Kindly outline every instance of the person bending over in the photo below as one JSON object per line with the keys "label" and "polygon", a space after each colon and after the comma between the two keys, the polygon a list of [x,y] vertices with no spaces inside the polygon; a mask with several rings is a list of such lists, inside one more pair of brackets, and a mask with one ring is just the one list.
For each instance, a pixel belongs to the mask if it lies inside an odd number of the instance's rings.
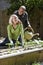
{"label": "person bending over", "polygon": [[23,6],[20,6],[20,8],[18,10],[14,11],[14,15],[15,13],[21,21],[23,25],[24,30],[26,28],[30,29],[34,34],[34,31],[29,22],[28,17],[28,13],[26,12],[26,8],[23,4]]}
{"label": "person bending over", "polygon": [[15,45],[16,41],[19,41],[21,43],[19,44],[23,46],[24,44],[24,34],[23,27],[22,23],[17,16],[18,15],[13,14],[12,16],[11,14],[9,21],[9,26],[8,24],[7,29],[8,37],[3,41],[4,42],[0,44],[0,46],[3,46],[7,44],[5,43],[9,43],[10,41],[10,43]]}

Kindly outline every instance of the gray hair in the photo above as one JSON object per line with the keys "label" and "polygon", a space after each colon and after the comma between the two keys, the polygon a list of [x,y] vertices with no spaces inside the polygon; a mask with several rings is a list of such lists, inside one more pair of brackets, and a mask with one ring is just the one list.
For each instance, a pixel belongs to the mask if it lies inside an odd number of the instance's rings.
{"label": "gray hair", "polygon": [[12,24],[12,18],[15,17],[16,17],[18,21],[18,16],[14,14],[12,14],[9,19],[9,24],[13,25]]}
{"label": "gray hair", "polygon": [[23,5],[19,7],[22,8],[25,10],[26,10],[26,7]]}

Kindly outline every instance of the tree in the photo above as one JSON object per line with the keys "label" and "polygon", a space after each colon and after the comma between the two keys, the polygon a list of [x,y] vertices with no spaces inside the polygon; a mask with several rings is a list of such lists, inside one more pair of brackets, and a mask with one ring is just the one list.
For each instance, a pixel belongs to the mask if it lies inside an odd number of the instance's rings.
{"label": "tree", "polygon": [[35,7],[43,10],[43,0],[9,0],[9,2],[11,5],[9,9],[8,10],[8,14],[12,14],[14,10],[18,9],[21,5],[25,5],[27,9],[27,12],[30,13],[31,13],[31,12],[33,9]]}

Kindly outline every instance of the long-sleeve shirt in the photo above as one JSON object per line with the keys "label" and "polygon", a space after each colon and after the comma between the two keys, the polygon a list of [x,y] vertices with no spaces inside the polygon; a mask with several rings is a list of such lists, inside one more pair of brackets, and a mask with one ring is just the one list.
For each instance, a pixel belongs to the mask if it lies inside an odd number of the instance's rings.
{"label": "long-sleeve shirt", "polygon": [[26,11],[21,15],[20,16],[17,9],[15,12],[14,10],[14,14],[16,14],[22,22],[24,28],[28,27],[27,26],[31,27],[31,26],[28,20],[28,13]]}
{"label": "long-sleeve shirt", "polygon": [[12,39],[10,40],[14,39],[12,40],[17,40],[17,39],[19,36],[20,34],[22,38],[23,43],[24,41],[24,36],[23,25],[19,23],[19,25],[18,23],[15,30],[12,25],[9,24],[7,27],[8,36],[9,40]]}

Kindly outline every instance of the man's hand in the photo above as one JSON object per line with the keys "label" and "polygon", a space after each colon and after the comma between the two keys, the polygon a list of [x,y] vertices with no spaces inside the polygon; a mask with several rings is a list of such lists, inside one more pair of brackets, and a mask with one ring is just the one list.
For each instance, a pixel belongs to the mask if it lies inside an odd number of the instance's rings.
{"label": "man's hand", "polygon": [[34,34],[34,31],[32,27],[30,27],[31,30]]}
{"label": "man's hand", "polygon": [[29,27],[28,25],[28,30],[31,30],[32,33],[34,33],[34,31],[32,27],[31,26]]}
{"label": "man's hand", "polygon": [[34,34],[34,32],[33,28],[28,26],[28,27],[25,28],[24,31],[28,29],[29,30],[31,30]]}

